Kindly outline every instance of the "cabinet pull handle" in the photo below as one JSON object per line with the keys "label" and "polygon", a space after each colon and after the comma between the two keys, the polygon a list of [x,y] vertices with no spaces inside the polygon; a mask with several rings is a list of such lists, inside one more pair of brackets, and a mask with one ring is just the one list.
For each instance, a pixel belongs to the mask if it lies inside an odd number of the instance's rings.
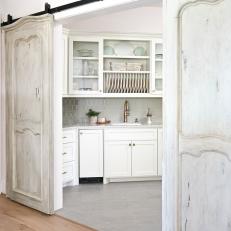
{"label": "cabinet pull handle", "polygon": [[66,155],[68,153],[64,152],[63,155]]}
{"label": "cabinet pull handle", "polygon": [[67,172],[63,172],[62,174],[65,175],[63,174],[67,174]]}
{"label": "cabinet pull handle", "polygon": [[133,143],[133,146],[135,146],[135,143]]}
{"label": "cabinet pull handle", "polygon": [[129,146],[131,146],[131,143],[129,143]]}
{"label": "cabinet pull handle", "polygon": [[63,136],[63,139],[68,138],[65,136]]}

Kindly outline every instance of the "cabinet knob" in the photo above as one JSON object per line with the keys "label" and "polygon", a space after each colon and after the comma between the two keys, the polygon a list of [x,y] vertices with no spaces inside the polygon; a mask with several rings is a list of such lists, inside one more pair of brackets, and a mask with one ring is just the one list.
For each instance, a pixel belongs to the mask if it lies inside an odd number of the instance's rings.
{"label": "cabinet knob", "polygon": [[68,137],[64,136],[63,135],[63,139],[66,139]]}
{"label": "cabinet knob", "polygon": [[135,143],[133,143],[133,146],[135,146]]}
{"label": "cabinet knob", "polygon": [[66,172],[61,173],[64,175],[68,173]]}
{"label": "cabinet knob", "polygon": [[64,152],[63,155],[66,155],[68,153]]}
{"label": "cabinet knob", "polygon": [[129,143],[129,146],[131,146],[131,143]]}

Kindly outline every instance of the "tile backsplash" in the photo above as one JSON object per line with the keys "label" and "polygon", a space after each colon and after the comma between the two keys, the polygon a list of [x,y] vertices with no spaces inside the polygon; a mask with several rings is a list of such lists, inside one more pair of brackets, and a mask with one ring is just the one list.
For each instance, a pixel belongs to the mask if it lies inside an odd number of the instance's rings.
{"label": "tile backsplash", "polygon": [[[83,98],[63,98],[63,126],[73,125],[77,123],[88,123],[88,118],[86,115],[89,109],[95,110],[96,111],[101,112],[99,117],[105,117],[113,122],[123,122],[123,110],[124,106],[125,98]],[[158,123],[162,122],[162,99],[158,98],[144,98],[146,99],[138,98],[130,98],[126,100],[128,100],[129,106],[129,111],[128,122],[134,122],[137,117],[140,122],[145,123],[146,119],[146,115],[149,107],[152,114],[152,121]]]}

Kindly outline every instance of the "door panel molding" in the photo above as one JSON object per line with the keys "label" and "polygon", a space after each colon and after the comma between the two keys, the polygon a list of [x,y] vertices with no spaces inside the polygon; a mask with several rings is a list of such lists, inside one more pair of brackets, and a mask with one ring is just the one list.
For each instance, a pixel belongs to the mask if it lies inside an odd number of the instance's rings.
{"label": "door panel molding", "polygon": [[[228,208],[231,203],[231,199],[229,195],[231,190],[231,184],[229,180],[231,172],[231,137],[230,124],[231,109],[229,105],[231,100],[231,94],[229,89],[231,85],[230,74],[231,70],[230,66],[231,50],[231,33],[228,32],[231,27],[231,23],[229,19],[231,4],[230,0],[200,1],[187,2],[178,13],[178,58],[179,62],[178,71],[178,181],[178,229],[186,231],[205,230],[215,231],[216,230],[229,230],[231,226],[231,220],[228,213]],[[219,216],[215,215],[219,212]]]}

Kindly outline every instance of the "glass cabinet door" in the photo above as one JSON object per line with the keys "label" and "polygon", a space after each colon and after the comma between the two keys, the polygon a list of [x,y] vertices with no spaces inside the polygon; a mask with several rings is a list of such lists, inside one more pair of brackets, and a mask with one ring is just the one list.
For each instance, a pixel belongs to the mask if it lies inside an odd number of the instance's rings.
{"label": "glass cabinet door", "polygon": [[88,94],[95,93],[99,91],[99,41],[78,41],[70,38],[70,57],[69,61],[70,61],[69,86],[69,91],[74,94]]}
{"label": "glass cabinet door", "polygon": [[162,91],[162,86],[163,82],[162,78],[163,74],[163,47],[162,43],[156,43],[155,46],[155,90],[158,91]]}

